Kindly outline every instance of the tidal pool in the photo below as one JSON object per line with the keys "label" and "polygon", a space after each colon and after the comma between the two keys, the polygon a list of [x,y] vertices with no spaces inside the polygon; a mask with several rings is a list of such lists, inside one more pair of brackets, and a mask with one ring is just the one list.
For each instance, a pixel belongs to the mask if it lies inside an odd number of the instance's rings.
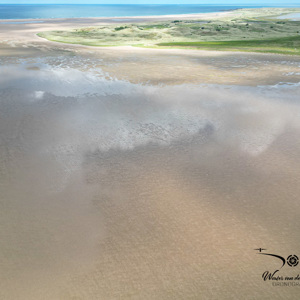
{"label": "tidal pool", "polygon": [[279,19],[292,19],[294,21],[299,21],[300,19],[300,13],[290,13],[292,14],[288,14],[277,17]]}

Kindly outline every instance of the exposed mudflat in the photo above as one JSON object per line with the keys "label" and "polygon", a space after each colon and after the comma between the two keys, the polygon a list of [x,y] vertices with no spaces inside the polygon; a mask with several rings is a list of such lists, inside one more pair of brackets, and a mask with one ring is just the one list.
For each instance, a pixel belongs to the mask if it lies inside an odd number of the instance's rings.
{"label": "exposed mudflat", "polygon": [[262,279],[262,272],[279,270],[282,276],[297,276],[300,266],[292,268],[286,264],[282,269],[279,259],[256,254],[255,249],[260,247],[285,258],[294,253],[299,256],[300,194],[300,119],[299,94],[300,58],[287,56],[178,50],[159,50],[126,48],[104,49],[59,45],[24,37],[16,38],[7,31],[0,49],[0,298],[5,300],[72,299],[298,299],[300,286],[277,287]]}

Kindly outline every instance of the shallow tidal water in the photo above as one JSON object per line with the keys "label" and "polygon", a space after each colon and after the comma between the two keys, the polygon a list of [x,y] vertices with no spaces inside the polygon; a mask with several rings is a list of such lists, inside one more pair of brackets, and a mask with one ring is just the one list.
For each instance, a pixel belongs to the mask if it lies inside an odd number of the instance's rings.
{"label": "shallow tidal water", "polygon": [[165,5],[151,4],[137,5],[115,4],[111,5],[107,4],[106,5],[88,4],[69,4],[65,5],[61,4],[56,5],[54,4],[31,5],[27,4],[23,5],[18,5],[0,4],[0,19],[42,19],[65,18],[101,17],[151,16],[188,14],[218,12],[249,7],[251,8],[255,8],[260,6],[228,5],[194,5],[190,4],[172,5],[173,4]]}
{"label": "shallow tidal water", "polygon": [[[261,279],[262,272],[281,267],[277,260],[256,255],[255,248],[262,247],[285,257],[291,254],[299,254],[300,197],[300,105],[299,101],[300,87],[298,83],[248,86],[197,84],[154,85],[110,78],[101,68],[88,68],[88,60],[79,66],[62,63],[59,57],[53,60],[41,59],[3,60],[0,71],[0,299],[271,299],[298,299],[300,287],[275,287]],[[296,276],[300,269],[286,266],[280,271],[283,275]]]}

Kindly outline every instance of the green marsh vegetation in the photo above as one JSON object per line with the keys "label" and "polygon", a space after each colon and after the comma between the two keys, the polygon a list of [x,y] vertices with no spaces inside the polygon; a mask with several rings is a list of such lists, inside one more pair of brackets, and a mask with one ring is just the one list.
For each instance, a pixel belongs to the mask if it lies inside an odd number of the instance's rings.
{"label": "green marsh vegetation", "polygon": [[263,8],[265,9],[246,9],[236,10],[222,17],[213,19],[185,20],[177,20],[160,22],[128,24],[109,25],[76,29],[68,31],[52,31],[39,33],[38,35],[51,41],[92,46],[129,46],[163,48],[187,48],[211,50],[242,51],[288,54],[300,55],[300,21],[295,21],[288,19],[277,19],[278,16],[291,13],[300,13],[300,9]]}

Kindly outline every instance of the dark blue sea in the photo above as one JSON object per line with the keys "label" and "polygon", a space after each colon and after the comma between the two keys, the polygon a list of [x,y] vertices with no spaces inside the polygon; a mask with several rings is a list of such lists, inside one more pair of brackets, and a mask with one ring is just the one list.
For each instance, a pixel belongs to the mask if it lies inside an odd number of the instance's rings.
{"label": "dark blue sea", "polygon": [[61,18],[97,17],[114,17],[137,16],[165,15],[203,13],[217,12],[241,8],[258,7],[260,6],[230,6],[208,5],[19,5],[8,5],[0,4],[0,19],[38,19]]}

